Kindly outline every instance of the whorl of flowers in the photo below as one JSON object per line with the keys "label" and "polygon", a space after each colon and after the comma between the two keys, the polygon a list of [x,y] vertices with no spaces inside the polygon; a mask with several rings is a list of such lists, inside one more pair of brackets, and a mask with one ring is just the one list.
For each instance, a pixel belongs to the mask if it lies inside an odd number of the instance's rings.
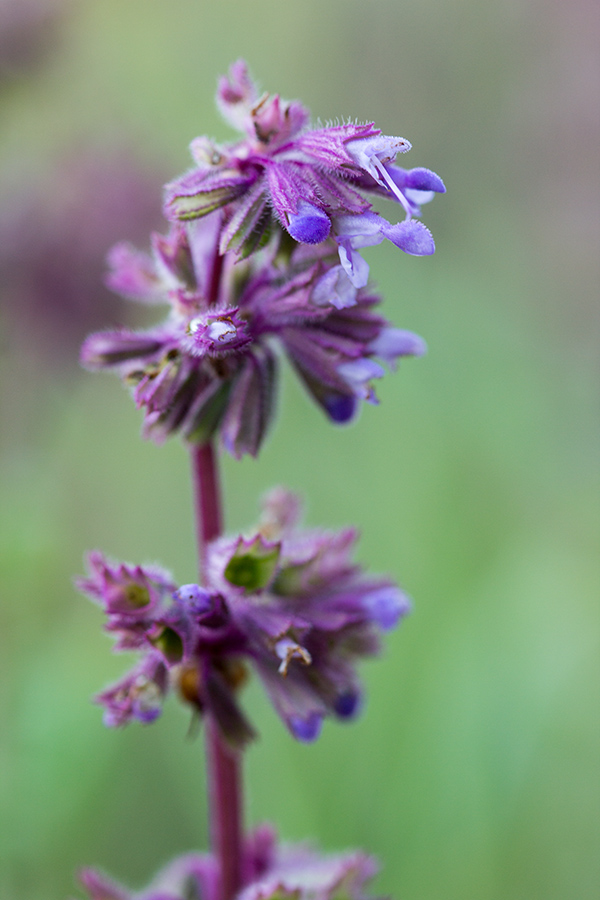
{"label": "whorl of flowers", "polygon": [[[339,246],[340,260],[356,287],[365,286],[369,268],[355,257],[354,250],[388,239],[411,255],[427,255],[434,252],[433,238],[423,224],[412,217],[420,215],[420,205],[432,199],[433,193],[446,191],[442,181],[434,172],[421,168],[406,170],[394,166],[395,157],[412,149],[405,138],[384,136],[373,124],[344,124],[309,130],[309,111],[297,101],[285,102],[277,95],[259,94],[243,60],[232,65],[228,76],[220,79],[216,100],[223,117],[246,137],[234,144],[217,144],[202,136],[190,144],[196,167],[166,187],[166,212],[174,221],[191,221],[223,207],[229,208],[221,230],[219,249],[222,254],[230,250],[246,255],[259,245],[274,226],[280,226],[300,243],[319,244],[331,235]],[[406,214],[403,222],[393,225],[371,211],[373,207],[363,192],[386,197],[400,204]]]}
{"label": "whorl of flowers", "polygon": [[318,737],[324,717],[331,714],[342,719],[353,717],[360,707],[361,691],[355,668],[358,659],[378,652],[380,632],[394,627],[410,606],[407,597],[388,579],[367,577],[351,557],[357,535],[353,528],[337,532],[296,529],[299,506],[296,496],[277,488],[266,498],[262,522],[248,537],[219,538],[207,547],[205,583],[177,586],[169,574],[156,567],[113,564],[96,552],[88,556],[89,576],[79,580],[78,587],[103,606],[107,616],[106,629],[117,637],[116,650],[140,650],[141,660],[117,683],[95,698],[105,709],[105,723],[115,727],[136,719],[146,724],[158,717],[167,689],[173,685],[198,714],[210,712],[231,745],[242,745],[253,736],[253,730],[238,705],[238,689],[246,678],[247,663],[257,672],[275,709],[297,740],[312,741]]}
{"label": "whorl of flowers", "polygon": [[[284,350],[309,392],[333,422],[346,422],[355,415],[360,400],[376,403],[373,381],[385,374],[381,362],[394,366],[399,357],[423,354],[426,345],[420,337],[392,326],[375,309],[380,299],[367,287],[368,267],[358,250],[388,238],[407,252],[420,256],[435,250],[430,234],[416,218],[420,205],[445,188],[438,176],[424,169],[403,170],[392,165],[395,154],[410,148],[404,139],[383,137],[372,125],[345,125],[307,131],[308,113],[298,102],[286,103],[277,96],[259,98],[243,63],[236,63],[220,84],[216,101],[227,119],[247,133],[245,139],[234,144],[217,146],[200,137],[191,144],[198,167],[167,187],[166,211],[173,222],[167,236],[153,235],[151,256],[120,243],[110,252],[107,284],[122,296],[144,303],[169,305],[165,322],[142,332],[120,329],[92,334],[82,347],[82,364],[91,369],[115,368],[132,389],[136,404],[144,410],[144,435],[160,441],[177,431],[190,443],[203,444],[217,434],[231,455],[257,454],[273,415],[277,375],[277,348]],[[406,219],[394,226],[372,211],[364,192],[390,198],[404,208]]]}
{"label": "whorl of flowers", "polygon": [[[373,858],[361,852],[350,852],[334,855],[320,855],[309,845],[278,845],[275,833],[267,826],[260,826],[246,839],[243,854],[244,886],[236,900],[342,900],[369,900],[364,888],[377,872],[378,866]],[[132,892],[96,870],[87,868],[78,873],[81,883],[91,900],[220,900],[220,882],[218,866],[214,857],[208,854],[189,853],[170,862],[155,878],[148,888],[139,892]]]}

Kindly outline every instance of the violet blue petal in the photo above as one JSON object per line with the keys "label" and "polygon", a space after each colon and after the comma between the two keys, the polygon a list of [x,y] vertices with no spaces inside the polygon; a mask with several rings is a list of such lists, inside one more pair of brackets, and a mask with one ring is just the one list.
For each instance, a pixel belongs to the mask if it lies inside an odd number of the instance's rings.
{"label": "violet blue petal", "polygon": [[331,226],[330,220],[325,212],[311,204],[301,200],[298,204],[298,212],[289,216],[288,231],[293,238],[300,242],[310,244],[319,244],[328,237]]}
{"label": "violet blue petal", "polygon": [[377,363],[373,360],[367,357],[362,358],[343,363],[339,365],[337,371],[347,383],[357,397],[361,398],[373,403],[377,402],[370,384],[370,379],[383,377],[385,373],[384,369]]}
{"label": "violet blue petal", "polygon": [[326,306],[331,305],[338,309],[342,309],[356,305],[357,288],[352,283],[342,265],[335,265],[324,274],[315,285],[311,297],[312,301],[318,306]]}
{"label": "violet blue petal", "polygon": [[412,219],[408,219],[398,224],[385,226],[383,232],[384,236],[409,255],[422,256],[434,254],[435,244],[431,233],[422,222]]}
{"label": "violet blue petal", "polygon": [[291,716],[288,720],[288,724],[295,737],[302,742],[307,743],[315,741],[319,736],[322,728],[323,718],[319,713],[312,713],[306,718],[302,718],[298,716]]}
{"label": "violet blue petal", "polygon": [[389,585],[375,590],[363,596],[362,603],[370,618],[384,630],[389,630],[395,627],[400,619],[410,611],[411,605],[409,598],[395,586]]}
{"label": "violet blue petal", "polygon": [[369,273],[369,265],[361,256],[357,251],[352,248],[350,239],[339,238],[338,241],[338,251],[341,264],[351,283],[355,288],[359,289],[367,285]]}
{"label": "violet blue petal", "polygon": [[430,191],[442,193],[446,192],[445,186],[441,178],[434,172],[426,168],[418,167],[405,171],[404,187],[420,191],[428,192]]}
{"label": "violet blue petal", "polygon": [[331,420],[338,424],[345,424],[351,421],[355,416],[357,409],[356,397],[348,394],[336,394],[332,393],[326,393],[323,399],[323,404]]}
{"label": "violet blue petal", "polygon": [[187,584],[180,587],[173,595],[174,599],[180,603],[193,614],[200,616],[212,611],[214,607],[214,602],[213,595],[207,590],[196,584]]}
{"label": "violet blue petal", "polygon": [[337,697],[335,701],[334,708],[337,716],[343,719],[354,719],[360,710],[361,702],[361,693],[357,690],[349,690]]}
{"label": "violet blue petal", "polygon": [[368,348],[370,352],[384,360],[389,365],[394,366],[398,357],[411,356],[421,356],[426,353],[427,345],[421,337],[409,331],[390,327],[383,327],[376,338],[369,343]]}

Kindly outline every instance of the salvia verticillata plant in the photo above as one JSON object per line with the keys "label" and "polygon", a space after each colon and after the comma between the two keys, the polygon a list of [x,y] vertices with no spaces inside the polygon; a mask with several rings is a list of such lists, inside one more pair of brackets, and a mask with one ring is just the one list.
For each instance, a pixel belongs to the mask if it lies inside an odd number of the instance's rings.
{"label": "salvia verticillata plant", "polygon": [[[243,750],[257,733],[241,702],[241,687],[253,671],[260,679],[274,708],[293,737],[306,743],[317,739],[326,716],[349,720],[361,710],[362,692],[356,666],[361,658],[378,652],[382,632],[394,627],[410,608],[408,597],[388,578],[369,575],[352,559],[357,532],[300,529],[301,500],[281,487],[266,496],[257,525],[243,535],[223,536],[217,464],[219,447],[237,457],[258,454],[272,417],[280,356],[287,357],[312,398],[335,424],[351,420],[362,401],[377,402],[373,382],[402,357],[423,354],[424,340],[389,323],[379,312],[380,299],[368,286],[369,269],[359,250],[387,239],[409,255],[433,254],[433,237],[419,219],[421,205],[446,188],[430,169],[397,167],[396,156],[411,149],[406,139],[385,136],[372,124],[347,124],[311,129],[307,110],[300,104],[258,92],[241,60],[218,82],[217,103],[224,116],[243,136],[231,144],[218,144],[203,136],[192,141],[193,169],[166,186],[167,234],[151,236],[151,254],[121,242],[110,252],[107,285],[128,299],[167,307],[166,319],[145,331],[121,329],[92,334],[83,345],[82,362],[88,369],[116,369],[143,411],[143,434],[159,442],[178,431],[190,449],[199,552],[200,580],[181,584],[162,567],[114,562],[96,550],[87,556],[87,575],[78,579],[79,588],[102,607],[117,650],[135,653],[135,662],[119,681],[96,696],[107,726],[154,722],[171,690],[205,725],[212,853],[187,855],[174,860],[145,891],[133,893],[94,870],[84,869],[79,877],[91,900],[361,900],[377,867],[372,858],[359,852],[324,857],[309,845],[281,846],[270,826],[246,834],[243,827],[241,769]],[[374,196],[395,202],[402,221],[390,222],[371,209]]]}

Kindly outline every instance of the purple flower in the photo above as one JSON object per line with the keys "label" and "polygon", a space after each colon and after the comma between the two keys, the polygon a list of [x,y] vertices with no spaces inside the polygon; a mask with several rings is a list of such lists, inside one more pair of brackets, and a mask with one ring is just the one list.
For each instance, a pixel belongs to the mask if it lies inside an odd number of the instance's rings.
{"label": "purple flower", "polygon": [[386,238],[409,254],[419,256],[433,254],[435,247],[430,231],[420,222],[409,218],[396,225],[390,225],[385,219],[373,212],[367,212],[357,216],[350,215],[340,217],[335,220],[335,238],[339,247],[340,262],[352,284],[357,288],[364,287],[367,283],[369,271],[368,265],[356,250],[380,243]]}
{"label": "purple flower", "polygon": [[[360,400],[377,403],[372,382],[385,374],[375,356],[393,366],[397,358],[424,352],[422,340],[394,328],[374,311],[379,299],[346,274],[357,241],[346,223],[354,217],[339,220],[346,229],[347,254],[340,265],[333,237],[315,247],[304,244],[287,249],[274,245],[248,260],[237,262],[232,255],[218,256],[221,213],[184,226],[176,225],[166,237],[154,235],[152,257],[121,243],[108,256],[112,268],[106,282],[131,299],[145,303],[168,303],[171,312],[162,324],[143,332],[121,329],[93,334],[82,346],[82,363],[90,369],[115,368],[132,389],[137,406],[144,409],[144,435],[160,442],[178,430],[190,443],[203,443],[219,432],[224,447],[235,457],[257,454],[271,421],[276,391],[277,362],[274,345],[284,350],[311,395],[334,422],[347,422],[355,413]],[[220,267],[220,289],[212,296],[210,272],[217,263]],[[373,231],[379,228],[379,216],[366,212],[362,218]],[[384,239],[377,230],[375,240]]]}
{"label": "purple flower", "polygon": [[148,653],[141,663],[119,681],[96,696],[94,701],[104,707],[104,724],[108,727],[119,727],[134,719],[144,724],[152,723],[161,714],[163,701],[168,685],[168,668],[158,653]]}
{"label": "purple flower", "polygon": [[54,46],[60,20],[65,16],[67,4],[62,0],[3,0],[0,4],[0,82],[5,79],[14,77],[34,67],[48,55],[48,50]]}
{"label": "purple flower", "polygon": [[[359,851],[330,855],[322,855],[309,845],[278,845],[273,830],[263,824],[246,838],[242,861],[243,885],[235,900],[341,900],[367,900],[366,885],[377,874],[378,866],[373,858]],[[217,900],[220,895],[220,878],[216,859],[208,854],[190,853],[175,859],[159,873],[148,888],[139,892],[132,892],[96,870],[85,868],[79,874],[79,879],[91,900],[187,900],[192,897],[200,897],[204,900]]]}
{"label": "purple flower", "polygon": [[[223,538],[210,545],[207,554],[207,579],[226,599],[232,619],[247,638],[246,649],[277,711],[295,737],[304,742],[318,738],[324,717],[331,714],[341,718],[349,718],[358,710],[361,692],[355,669],[359,658],[378,652],[379,632],[393,627],[409,609],[409,600],[394,584],[384,579],[369,579],[351,557],[357,534],[351,529],[340,532],[297,531],[291,510],[297,501],[280,491],[266,500],[265,524],[254,538],[246,541]],[[282,510],[281,520],[277,523],[277,510]]]}
{"label": "purple flower", "polygon": [[220,538],[207,546],[205,585],[188,584],[176,589],[169,576],[156,569],[108,564],[98,552],[90,555],[91,577],[79,580],[79,588],[104,606],[108,616],[107,629],[117,636],[116,650],[131,649],[141,652],[143,658],[122,680],[95,698],[105,707],[105,724],[119,726],[134,719],[147,723],[157,717],[170,684],[198,714],[211,713],[229,744],[240,746],[255,736],[239,705],[239,688],[246,680],[248,664],[257,672],[275,708],[295,738],[306,743],[317,739],[325,717],[352,718],[360,708],[361,690],[355,666],[361,658],[379,651],[380,633],[394,627],[409,610],[409,599],[388,579],[368,578],[351,557],[357,537],[353,528],[338,532],[296,530],[300,504],[295,496],[278,488],[265,501],[263,519],[251,537]]}
{"label": "purple flower", "polygon": [[[338,125],[308,130],[309,113],[300,103],[283,101],[279,96],[259,95],[243,61],[237,61],[219,84],[216,104],[231,126],[245,133],[245,140],[219,146],[202,137],[194,140],[191,147],[196,167],[166,187],[166,213],[173,221],[189,221],[223,210],[220,252],[232,249],[244,256],[253,251],[272,227],[283,227],[299,243],[318,244],[326,240],[339,217],[359,217],[373,208],[363,192],[381,194],[402,204],[408,220],[420,213],[419,205],[445,189],[440,177],[425,169],[402,170],[392,165],[398,153],[406,153],[412,146],[404,138],[385,136],[371,123]],[[412,255],[426,255],[434,252],[434,242],[415,225],[401,229],[386,222],[387,228],[396,229],[394,244]]]}
{"label": "purple flower", "polygon": [[102,283],[106,252],[124,232],[139,241],[160,223],[160,203],[153,199],[161,174],[149,171],[127,147],[115,148],[101,154],[97,148],[78,147],[44,175],[33,176],[17,167],[0,187],[0,281],[6,318],[2,325],[16,328],[20,343],[31,349],[30,357],[60,370],[70,365],[84,335],[104,322],[131,320],[122,301],[110,293]]}
{"label": "purple flower", "polygon": [[168,572],[156,566],[135,566],[111,563],[97,550],[88,555],[87,562],[90,576],[76,579],[76,587],[103,607],[108,619],[106,629],[118,635],[117,649],[129,649],[144,645],[147,627],[162,611],[166,600],[170,598],[176,586]]}

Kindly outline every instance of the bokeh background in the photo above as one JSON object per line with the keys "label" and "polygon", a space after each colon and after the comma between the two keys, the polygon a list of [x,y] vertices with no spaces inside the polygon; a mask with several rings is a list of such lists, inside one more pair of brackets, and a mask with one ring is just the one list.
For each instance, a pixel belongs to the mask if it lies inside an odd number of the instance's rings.
{"label": "bokeh background", "polygon": [[439,247],[434,258],[409,258],[388,244],[368,252],[390,319],[428,339],[429,356],[405,364],[379,386],[380,403],[343,430],[330,426],[290,376],[284,379],[278,422],[259,461],[223,462],[228,527],[233,530],[253,522],[258,495],[277,482],[305,493],[309,524],[358,524],[362,531],[361,558],[372,570],[393,574],[415,599],[414,613],[388,641],[383,659],[364,666],[369,701],[360,722],[348,727],[329,723],[316,746],[296,746],[253,686],[245,698],[263,737],[247,757],[248,822],[274,819],[285,839],[315,838],[328,849],[365,846],[384,864],[376,888],[403,900],[588,900],[598,891],[598,524],[596,344],[598,213],[598,6],[591,0],[512,0],[488,5],[472,0],[305,0],[301,3],[186,0],[0,0],[1,521],[0,698],[0,897],[4,900],[62,900],[77,893],[72,874],[80,863],[99,864],[138,888],[174,853],[207,845],[202,741],[188,737],[188,716],[172,701],[156,725],[109,733],[89,697],[125,669],[128,660],[111,655],[100,611],[75,593],[71,581],[89,547],[132,561],[161,560],[183,583],[196,577],[187,459],[178,442],[159,448],[139,441],[139,417],[117,379],[79,371],[76,347],[90,328],[134,320],[134,312],[101,287],[102,259],[111,242],[127,237],[144,246],[149,230],[160,225],[161,184],[188,166],[187,144],[196,134],[231,137],[212,106],[216,76],[243,55],[264,88],[304,100],[319,120],[355,117],[412,140],[409,165],[425,165],[441,173],[449,191],[424,211]]}

